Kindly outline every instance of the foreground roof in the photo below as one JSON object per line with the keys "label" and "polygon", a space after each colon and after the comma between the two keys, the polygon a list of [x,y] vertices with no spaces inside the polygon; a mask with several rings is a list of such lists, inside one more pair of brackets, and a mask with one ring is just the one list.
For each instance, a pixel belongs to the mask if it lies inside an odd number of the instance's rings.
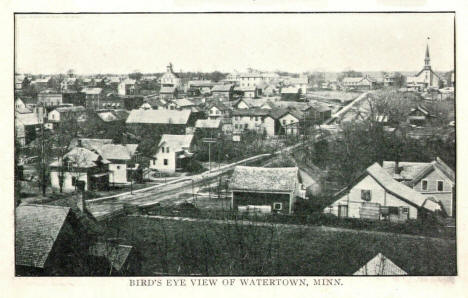
{"label": "foreground roof", "polygon": [[245,166],[236,166],[233,173],[228,187],[232,190],[255,191],[278,192],[290,192],[295,190],[298,179],[298,175],[299,171],[297,167],[279,168],[249,167]]}
{"label": "foreground roof", "polygon": [[382,254],[378,253],[377,255],[357,271],[352,275],[378,276],[383,275],[407,275],[407,272],[406,272]]}
{"label": "foreground roof", "polygon": [[132,110],[125,123],[131,123],[154,124],[185,124],[188,122],[191,112],[192,111],[186,110],[179,111],[177,110],[136,110]]}
{"label": "foreground roof", "polygon": [[121,269],[126,262],[133,248],[132,246],[126,245],[98,242],[89,247],[89,254],[93,256],[106,258],[112,267],[118,271]]}
{"label": "foreground roof", "polygon": [[50,253],[64,223],[70,211],[69,207],[54,206],[46,205],[21,205],[15,209],[16,226],[15,235],[16,265],[40,268],[44,268]]}

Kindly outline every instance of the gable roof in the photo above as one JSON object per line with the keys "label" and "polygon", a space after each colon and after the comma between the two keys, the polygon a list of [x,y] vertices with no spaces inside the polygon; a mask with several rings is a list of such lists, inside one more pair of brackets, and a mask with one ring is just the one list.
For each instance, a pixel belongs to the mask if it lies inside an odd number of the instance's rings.
{"label": "gable roof", "polygon": [[357,271],[352,275],[365,275],[370,276],[391,275],[408,275],[405,271],[395,264],[389,259],[379,252],[378,254]]}
{"label": "gable roof", "polygon": [[96,95],[101,94],[102,90],[102,88],[84,88],[80,91],[88,95]]}
{"label": "gable roof", "polygon": [[158,145],[158,147],[164,144],[165,144],[173,150],[171,151],[179,151],[183,149],[184,148],[190,148],[193,139],[193,135],[179,135],[163,134],[160,141]]}
{"label": "gable roof", "polygon": [[196,104],[190,100],[186,98],[180,98],[182,99],[177,99],[173,101],[177,106],[182,107],[186,107],[193,106]]}
{"label": "gable roof", "polygon": [[39,119],[38,115],[35,113],[15,113],[15,124],[18,125],[26,125],[24,126],[33,125],[38,125],[42,122]]}
{"label": "gable roof", "polygon": [[131,123],[154,124],[187,124],[192,111],[186,110],[179,111],[177,110],[141,110],[132,110],[125,123]]}
{"label": "gable roof", "polygon": [[232,112],[232,116],[269,116],[271,112],[271,110],[267,109],[263,109],[256,107],[255,108],[245,109],[241,109],[235,110]]}
{"label": "gable roof", "polygon": [[229,189],[233,190],[254,191],[279,192],[289,192],[294,191],[298,182],[298,177],[299,171],[297,167],[281,168],[248,167],[246,166],[236,166],[229,182]]}
{"label": "gable roof", "polygon": [[106,258],[109,263],[115,270],[120,271],[127,260],[133,248],[132,246],[126,245],[105,243],[103,242],[98,242],[89,247],[89,254],[93,256]]}
{"label": "gable roof", "polygon": [[44,268],[50,253],[59,234],[70,212],[70,208],[66,207],[45,205],[21,205],[15,209],[15,241],[16,265],[40,268]]}
{"label": "gable roof", "polygon": [[198,119],[195,123],[195,127],[198,128],[219,128],[221,124],[221,121],[218,119]]}
{"label": "gable roof", "polygon": [[73,113],[80,112],[84,112],[87,110],[82,106],[73,106],[69,107],[59,107],[55,109],[57,112],[62,113]]}
{"label": "gable roof", "polygon": [[130,113],[126,110],[100,110],[102,111],[97,111],[95,112],[98,117],[103,121],[105,122],[120,121],[125,121]]}
{"label": "gable roof", "polygon": [[436,205],[431,204],[427,205],[426,202],[427,201],[426,197],[409,187],[402,183],[398,182],[391,177],[378,163],[375,163],[366,169],[366,173],[372,177],[382,187],[388,192],[402,200],[413,205],[417,207],[422,207],[432,211],[437,210]]}
{"label": "gable roof", "polygon": [[395,179],[412,180],[422,171],[430,165],[430,163],[424,162],[399,162],[398,165],[400,169],[400,173],[398,174],[395,173],[395,161],[383,161],[382,168],[391,176]]}
{"label": "gable roof", "polygon": [[130,160],[135,152],[137,144],[129,144],[125,145],[119,144],[105,144],[100,148],[100,152],[103,157],[104,158],[108,160]]}

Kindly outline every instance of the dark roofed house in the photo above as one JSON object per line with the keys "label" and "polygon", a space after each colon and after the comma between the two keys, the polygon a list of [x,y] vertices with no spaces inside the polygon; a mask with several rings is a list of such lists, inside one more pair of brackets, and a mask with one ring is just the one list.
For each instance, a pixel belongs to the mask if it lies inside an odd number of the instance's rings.
{"label": "dark roofed house", "polygon": [[215,85],[212,89],[211,92],[213,96],[214,97],[218,98],[223,101],[228,101],[232,99],[233,92],[234,88],[234,84],[217,84],[219,85]]}
{"label": "dark roofed house", "polygon": [[88,273],[88,267],[86,266],[87,250],[87,239],[79,225],[80,224],[69,207],[54,206],[46,205],[21,205],[15,209],[15,252],[16,275],[23,276],[57,275],[61,276],[82,275]]}
{"label": "dark roofed house", "polygon": [[256,167],[236,166],[229,183],[229,189],[232,194],[232,208],[237,211],[244,212],[275,213],[288,214],[292,214],[296,197],[304,197],[298,167],[284,168],[270,168]]}

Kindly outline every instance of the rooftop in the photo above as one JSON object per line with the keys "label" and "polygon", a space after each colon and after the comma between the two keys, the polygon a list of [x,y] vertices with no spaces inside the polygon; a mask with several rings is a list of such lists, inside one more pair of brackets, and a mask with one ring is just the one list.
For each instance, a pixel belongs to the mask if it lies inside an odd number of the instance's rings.
{"label": "rooftop", "polygon": [[248,167],[246,166],[236,166],[229,183],[229,189],[233,190],[252,191],[281,192],[290,192],[295,190],[298,180],[299,171],[297,167],[281,168]]}
{"label": "rooftop", "polygon": [[176,152],[181,150],[185,148],[190,148],[193,139],[193,135],[177,135],[163,134],[160,141],[158,146],[162,146],[164,144],[169,147],[174,151]]}
{"label": "rooftop", "polygon": [[49,255],[63,225],[70,211],[70,207],[65,207],[45,205],[21,205],[15,209],[15,216],[16,220],[15,225],[15,239],[16,265],[40,268],[44,268]]}
{"label": "rooftop", "polygon": [[192,111],[184,110],[180,111],[176,110],[132,110],[125,123],[157,124],[187,124]]}

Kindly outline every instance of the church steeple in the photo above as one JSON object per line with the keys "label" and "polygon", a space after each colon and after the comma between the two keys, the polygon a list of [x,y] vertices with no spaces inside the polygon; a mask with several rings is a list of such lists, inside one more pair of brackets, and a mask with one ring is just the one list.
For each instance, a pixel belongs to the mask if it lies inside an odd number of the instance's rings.
{"label": "church steeple", "polygon": [[427,39],[428,41],[426,47],[425,60],[424,58],[425,64],[425,69],[429,69],[431,68],[430,63],[429,45],[429,38],[430,40],[429,36]]}

